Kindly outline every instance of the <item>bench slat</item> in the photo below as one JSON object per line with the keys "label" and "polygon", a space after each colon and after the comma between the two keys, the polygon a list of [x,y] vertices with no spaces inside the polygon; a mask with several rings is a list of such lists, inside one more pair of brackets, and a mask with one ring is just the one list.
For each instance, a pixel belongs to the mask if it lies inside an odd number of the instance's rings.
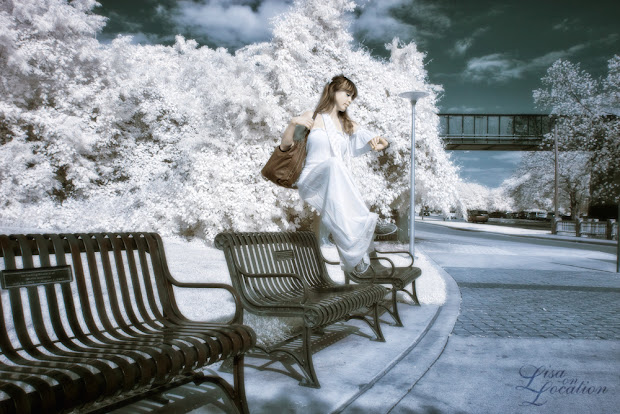
{"label": "bench slat", "polygon": [[[220,385],[225,383],[198,374],[202,367],[232,357],[234,361],[234,387],[227,386],[223,388],[241,412],[248,412],[243,389],[243,354],[254,346],[256,339],[254,332],[240,323],[238,309],[232,322],[227,324],[192,321],[183,316],[176,303],[173,285],[222,288],[236,294],[230,287],[220,284],[180,284],[170,277],[161,239],[156,233],[93,233],[95,234],[0,235],[0,252],[9,285],[0,290],[0,412],[62,412],[76,408],[104,406],[109,401],[116,406],[119,398],[134,398],[135,392],[151,393],[177,383],[208,380]],[[74,272],[71,282],[61,274],[57,278],[53,272],[69,268]]]}

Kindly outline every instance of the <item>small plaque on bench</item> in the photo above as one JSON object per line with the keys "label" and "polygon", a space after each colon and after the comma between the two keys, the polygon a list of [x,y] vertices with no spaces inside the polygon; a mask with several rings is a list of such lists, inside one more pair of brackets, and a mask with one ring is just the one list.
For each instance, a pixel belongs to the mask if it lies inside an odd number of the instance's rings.
{"label": "small plaque on bench", "polygon": [[71,266],[67,265],[61,266],[27,269],[7,270],[0,271],[0,284],[3,289],[17,288],[42,285],[60,283],[67,283],[72,281],[72,273]]}
{"label": "small plaque on bench", "polygon": [[296,257],[293,250],[276,250],[274,253],[275,259],[279,261],[288,260],[292,260]]}

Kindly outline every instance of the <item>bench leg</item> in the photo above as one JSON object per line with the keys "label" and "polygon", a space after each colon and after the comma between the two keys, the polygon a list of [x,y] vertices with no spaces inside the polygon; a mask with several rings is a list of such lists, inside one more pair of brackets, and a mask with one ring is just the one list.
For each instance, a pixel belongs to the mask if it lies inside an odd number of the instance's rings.
{"label": "bench leg", "polygon": [[385,342],[385,339],[382,333],[379,317],[379,307],[378,303],[375,303],[372,309],[373,311],[373,316],[374,322],[371,326],[377,337],[377,340],[381,342]]}
{"label": "bench leg", "polygon": [[380,305],[391,315],[395,322],[395,326],[401,327],[404,326],[400,317],[397,305],[397,292],[401,291],[408,295],[413,301],[415,305],[420,306],[420,302],[418,298],[414,280],[412,283],[412,291],[410,292],[405,289],[392,289],[392,304],[391,309],[384,305]]}
{"label": "bench leg", "polygon": [[397,295],[398,289],[392,288],[391,302],[391,307],[381,304],[380,306],[384,308],[390,315],[394,320],[395,326],[399,327],[403,327],[403,324],[400,318],[397,305]]}
{"label": "bench leg", "polygon": [[[320,388],[320,384],[314,368],[312,357],[311,336],[314,328],[304,327],[301,334],[302,340],[301,348],[294,351],[282,348],[270,349],[265,348],[257,344],[255,348],[269,355],[277,353],[286,354],[294,360],[302,371],[304,378],[299,383],[299,385],[315,388]],[[294,338],[298,338],[296,335]]]}
{"label": "bench leg", "polygon": [[234,378],[234,385],[235,395],[234,402],[238,409],[241,414],[249,414],[249,410],[246,398],[245,391],[244,368],[244,355],[242,354],[234,357],[234,370],[233,374]]}
{"label": "bench leg", "polygon": [[244,354],[232,357],[233,365],[233,387],[224,379],[218,376],[206,375],[202,373],[198,373],[194,375],[193,382],[198,385],[204,382],[210,382],[220,387],[227,395],[241,414],[249,414],[249,410],[245,393],[244,366]]}
{"label": "bench leg", "polygon": [[[379,303],[375,303],[369,309],[370,312],[372,312],[372,316],[368,317],[368,313],[364,314],[351,314],[347,316],[345,320],[356,319],[362,320],[368,324],[368,325],[376,335],[376,341],[385,342],[385,339],[382,333],[380,325],[379,312],[379,307],[381,306],[385,307]],[[389,309],[386,308],[390,313]]]}
{"label": "bench leg", "polygon": [[312,328],[304,327],[303,330],[302,357],[300,362],[300,366],[306,375],[306,378],[302,379],[299,385],[315,388],[320,388],[320,384],[314,368],[312,357],[311,340]]}
{"label": "bench leg", "polygon": [[415,305],[420,305],[420,302],[417,296],[416,285],[415,287],[416,280],[414,280],[411,285],[412,287],[412,292],[407,291],[405,288],[401,289],[401,291],[402,291],[411,297],[412,300],[414,301]]}
{"label": "bench leg", "polygon": [[412,283],[412,297],[417,305],[420,305],[420,302],[417,296],[416,281],[415,279]]}

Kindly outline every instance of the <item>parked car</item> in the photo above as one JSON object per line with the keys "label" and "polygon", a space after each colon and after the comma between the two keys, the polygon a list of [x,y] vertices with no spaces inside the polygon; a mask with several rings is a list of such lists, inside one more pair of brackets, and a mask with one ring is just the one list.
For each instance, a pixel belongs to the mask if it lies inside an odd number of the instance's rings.
{"label": "parked car", "polygon": [[478,223],[484,223],[488,222],[489,216],[487,211],[483,210],[469,210],[468,213],[468,220],[469,222]]}
{"label": "parked car", "polygon": [[453,220],[457,218],[456,211],[454,210],[450,210],[449,213],[445,214],[443,218],[445,222],[445,220]]}
{"label": "parked car", "polygon": [[548,212],[541,210],[532,210],[528,211],[528,219],[535,220],[545,220],[547,217]]}

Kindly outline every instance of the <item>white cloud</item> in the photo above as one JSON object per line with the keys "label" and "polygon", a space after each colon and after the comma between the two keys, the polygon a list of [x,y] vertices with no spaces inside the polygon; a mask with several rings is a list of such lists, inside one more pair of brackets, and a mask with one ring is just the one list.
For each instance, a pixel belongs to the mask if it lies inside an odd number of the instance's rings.
{"label": "white cloud", "polygon": [[140,45],[156,44],[174,41],[174,37],[169,35],[160,35],[151,33],[135,32],[119,32],[112,35],[108,34],[98,34],[97,37],[98,41],[104,44],[109,44],[115,39],[120,36],[126,36],[131,38],[130,43],[133,44],[142,44]]}
{"label": "white cloud", "polygon": [[458,159],[460,161],[476,161],[476,162],[481,160],[481,158],[477,156],[459,156]]}
{"label": "white cloud", "polygon": [[479,176],[491,178],[497,178],[498,175],[510,175],[513,171],[513,167],[493,167],[489,166],[475,167],[465,166],[461,168],[462,172],[466,174],[478,175]]}
{"label": "white cloud", "polygon": [[577,45],[565,50],[553,51],[546,54],[527,61],[516,59],[505,53],[496,53],[470,59],[466,64],[466,68],[462,74],[464,78],[474,81],[479,82],[485,81],[489,83],[498,82],[504,82],[513,79],[522,78],[525,74],[538,71],[547,68],[557,60],[562,58],[566,58],[575,54],[591,45],[590,43],[586,43]]}
{"label": "white cloud", "polygon": [[178,13],[172,17],[178,26],[191,28],[194,32],[198,31],[209,37],[215,44],[231,47],[238,47],[248,44],[268,40],[271,35],[270,19],[286,11],[290,6],[292,0],[267,0],[263,2],[254,10],[247,4],[222,0],[207,0],[203,3],[196,3],[192,1],[185,0],[178,2]]}
{"label": "white cloud", "polygon": [[579,19],[572,19],[566,18],[551,27],[555,30],[562,31],[566,32],[572,29],[574,30],[579,28],[578,27]]}
{"label": "white cloud", "polygon": [[453,55],[457,55],[461,56],[465,54],[468,49],[473,45],[474,39],[471,37],[467,37],[469,38],[460,39],[456,41],[454,46],[452,50],[449,52]]}
{"label": "white cloud", "polygon": [[519,164],[521,160],[522,156],[522,152],[520,152],[509,151],[504,153],[492,155],[490,158],[507,163],[514,164]]}
{"label": "white cloud", "polygon": [[466,173],[478,173],[485,172],[488,170],[477,167],[465,167],[461,169],[461,170]]}
{"label": "white cloud", "polygon": [[457,114],[466,114],[485,113],[488,109],[481,107],[474,107],[463,105],[459,106],[455,106],[451,107],[441,111],[443,112]]}
{"label": "white cloud", "polygon": [[[181,32],[185,32],[189,29],[193,36],[202,34],[218,45],[235,48],[252,43],[268,40],[271,35],[270,19],[284,12],[290,7],[294,0],[266,0],[262,1],[238,0],[202,0],[198,2],[191,0],[180,0],[171,18]],[[423,44],[427,38],[442,36],[453,23],[436,2],[429,0],[354,0],[357,4],[356,14],[351,27],[357,38],[363,41],[375,41],[381,44],[391,42],[395,37],[406,41],[413,39],[419,44]],[[157,12],[165,13],[164,9],[160,7]],[[407,14],[407,18],[403,18],[403,13]]]}
{"label": "white cloud", "polygon": [[465,71],[463,72],[464,77],[474,81],[498,81],[496,82],[506,81],[512,78],[517,78],[521,77],[523,63],[509,58],[506,54],[497,53],[484,56],[472,58],[467,62]]}
{"label": "white cloud", "polygon": [[[353,29],[361,39],[371,39],[389,43],[395,37],[402,39],[413,39],[419,44],[424,43],[425,39],[432,37],[440,37],[451,25],[451,21],[436,3],[423,1],[403,0],[356,0],[358,16],[353,24]],[[394,10],[405,10],[409,13],[408,23],[394,17]]]}
{"label": "white cloud", "polygon": [[479,28],[470,36],[456,41],[452,49],[449,50],[449,54],[453,56],[463,56],[473,45],[476,38],[480,36],[488,30],[488,28]]}

